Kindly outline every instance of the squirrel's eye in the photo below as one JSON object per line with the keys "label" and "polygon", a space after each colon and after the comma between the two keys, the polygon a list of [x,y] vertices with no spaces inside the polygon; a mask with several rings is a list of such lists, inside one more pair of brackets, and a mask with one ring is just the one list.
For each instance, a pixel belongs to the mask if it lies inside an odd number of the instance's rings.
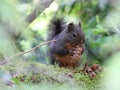
{"label": "squirrel's eye", "polygon": [[74,32],[72,36],[75,38],[77,37],[77,33]]}

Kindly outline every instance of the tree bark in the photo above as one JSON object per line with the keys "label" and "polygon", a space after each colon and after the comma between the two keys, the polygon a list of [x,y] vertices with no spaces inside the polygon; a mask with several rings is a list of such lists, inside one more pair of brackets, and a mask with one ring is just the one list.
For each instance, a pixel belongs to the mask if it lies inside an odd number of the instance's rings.
{"label": "tree bark", "polygon": [[43,1],[40,0],[39,1],[34,10],[32,10],[34,11],[30,13],[25,19],[25,21],[29,24],[33,22],[44,10],[50,6],[50,4],[55,0],[41,0]]}

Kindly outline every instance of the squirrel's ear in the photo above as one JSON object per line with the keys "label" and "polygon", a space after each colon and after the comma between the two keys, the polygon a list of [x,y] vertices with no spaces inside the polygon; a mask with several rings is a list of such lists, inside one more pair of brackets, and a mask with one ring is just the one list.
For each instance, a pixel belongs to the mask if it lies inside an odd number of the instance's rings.
{"label": "squirrel's ear", "polygon": [[74,24],[73,23],[69,23],[68,26],[68,32],[72,31],[74,28]]}
{"label": "squirrel's ear", "polygon": [[81,22],[80,22],[78,24],[81,28]]}

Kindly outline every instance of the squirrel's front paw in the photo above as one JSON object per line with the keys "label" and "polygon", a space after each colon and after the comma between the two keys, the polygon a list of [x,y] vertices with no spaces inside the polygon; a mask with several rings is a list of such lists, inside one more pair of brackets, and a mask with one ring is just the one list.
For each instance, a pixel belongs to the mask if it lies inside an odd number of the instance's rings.
{"label": "squirrel's front paw", "polygon": [[81,49],[83,48],[78,45],[77,45],[70,50],[69,51],[70,55],[74,56],[75,55],[77,54],[80,55],[83,49]]}
{"label": "squirrel's front paw", "polygon": [[73,50],[69,50],[69,54],[72,56],[76,56],[80,55],[80,52],[72,49]]}
{"label": "squirrel's front paw", "polygon": [[69,54],[70,54],[72,59],[74,60],[78,58],[80,56],[80,52],[79,51],[71,50],[70,49]]}

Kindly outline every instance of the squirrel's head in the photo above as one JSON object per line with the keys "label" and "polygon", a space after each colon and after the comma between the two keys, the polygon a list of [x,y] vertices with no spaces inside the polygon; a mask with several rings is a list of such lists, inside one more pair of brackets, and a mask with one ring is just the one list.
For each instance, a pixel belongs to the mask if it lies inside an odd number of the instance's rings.
{"label": "squirrel's head", "polygon": [[84,34],[81,28],[81,23],[77,24],[75,24],[71,22],[71,23],[68,24],[66,28],[67,28],[66,31],[66,36],[65,34],[66,38],[65,36],[66,41],[71,43],[74,44],[79,44],[79,45],[84,43]]}

